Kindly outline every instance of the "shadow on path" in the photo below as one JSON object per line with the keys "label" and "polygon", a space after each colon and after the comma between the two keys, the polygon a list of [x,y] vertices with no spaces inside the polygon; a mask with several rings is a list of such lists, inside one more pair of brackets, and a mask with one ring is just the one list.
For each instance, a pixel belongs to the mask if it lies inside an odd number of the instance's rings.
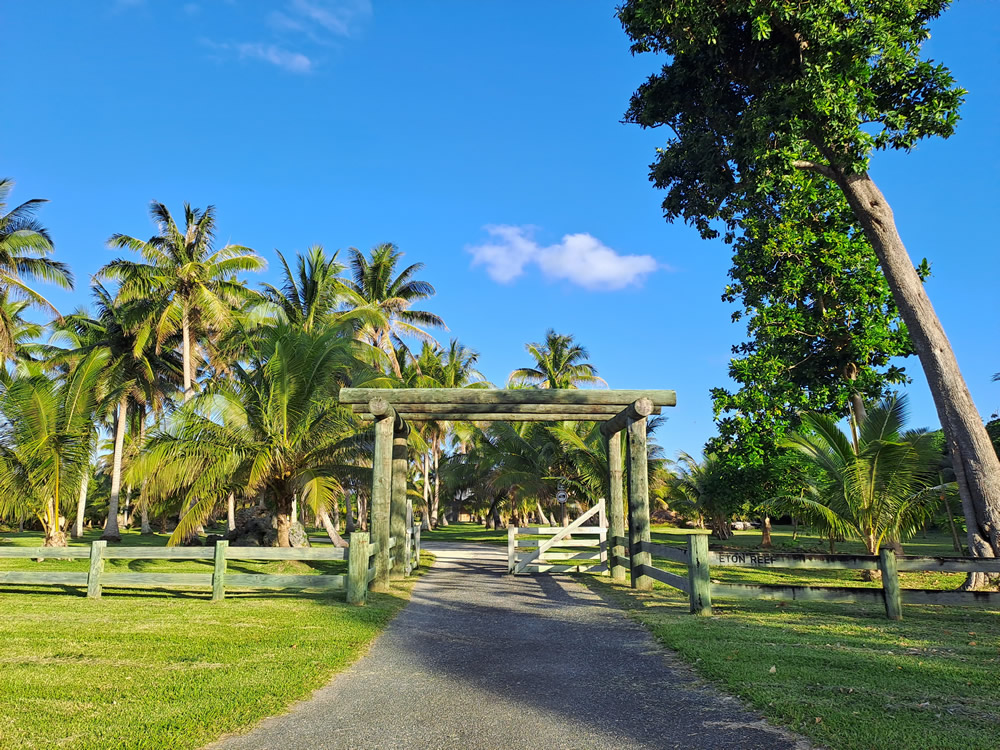
{"label": "shadow on path", "polygon": [[647,631],[580,584],[560,576],[510,577],[506,572],[506,550],[486,545],[440,543],[426,546],[438,557],[434,568],[415,585],[411,601],[376,642],[369,654],[287,714],[267,720],[247,735],[228,737],[211,746],[212,750],[445,748],[480,749],[543,747],[547,750],[607,748],[664,748],[773,750],[810,747],[805,741],[770,726],[732,699],[706,686],[656,644]]}

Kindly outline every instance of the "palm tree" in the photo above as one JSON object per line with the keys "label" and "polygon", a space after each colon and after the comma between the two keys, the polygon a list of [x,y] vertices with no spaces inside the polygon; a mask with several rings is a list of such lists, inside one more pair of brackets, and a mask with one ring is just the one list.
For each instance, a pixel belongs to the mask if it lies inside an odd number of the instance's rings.
{"label": "palm tree", "polygon": [[802,432],[785,439],[784,445],[798,451],[815,474],[805,497],[789,499],[832,533],[861,539],[870,554],[877,555],[884,540],[903,540],[917,531],[938,503],[935,478],[941,453],[932,433],[905,430],[906,401],[904,396],[892,396],[869,412],[860,426],[857,443],[842,432],[830,416],[815,414],[804,415]]}
{"label": "palm tree", "polygon": [[535,360],[535,366],[513,370],[508,379],[508,387],[529,385],[541,388],[576,388],[582,385],[607,384],[602,378],[598,377],[596,368],[586,361],[589,355],[586,349],[573,341],[573,336],[558,334],[552,329],[548,329],[544,343],[528,343],[525,348]]}
{"label": "palm tree", "polygon": [[401,337],[410,336],[433,343],[433,337],[422,328],[427,327],[447,328],[443,320],[433,313],[410,309],[415,302],[434,296],[435,290],[431,283],[413,278],[425,265],[421,263],[412,264],[397,274],[396,267],[403,254],[390,242],[373,247],[368,258],[356,248],[350,248],[350,266],[353,278],[344,282],[357,297],[347,303],[348,307],[367,305],[379,314],[380,319],[367,322],[359,327],[359,336],[380,349],[389,357],[392,371],[398,377],[402,376],[401,364],[395,346],[406,347]]}
{"label": "palm tree", "polygon": [[[14,184],[10,179],[0,177],[0,293],[6,303],[24,302],[28,306],[45,309],[55,315],[59,314],[52,304],[29,286],[27,282],[37,280],[53,283],[65,289],[73,289],[73,275],[68,265],[45,257],[53,251],[53,243],[47,230],[35,217],[38,208],[47,201],[40,199],[29,200],[5,212],[7,201]],[[10,328],[8,318],[4,315],[0,320],[0,357],[9,358],[17,348],[17,330]]]}
{"label": "palm tree", "polygon": [[709,521],[714,535],[723,541],[731,536],[729,521],[730,507],[727,496],[729,489],[723,463],[716,454],[709,454],[700,462],[688,454],[681,452],[675,465],[679,469],[668,482],[668,498],[674,502],[670,503],[694,515],[700,527],[704,527],[705,518]]}
{"label": "palm tree", "polygon": [[[8,290],[0,290],[0,350],[7,361],[13,362],[15,366],[25,363],[38,361],[44,357],[45,349],[36,343],[44,330],[43,325],[26,320],[23,316],[30,303],[25,300],[11,300]],[[6,376],[6,370],[1,367],[0,377]]]}
{"label": "palm tree", "polygon": [[185,402],[192,397],[195,372],[193,348],[200,343],[208,347],[211,337],[226,331],[233,319],[235,308],[260,299],[260,295],[249,289],[237,278],[240,273],[263,270],[265,261],[245,246],[229,244],[218,250],[213,249],[215,234],[215,207],[209,206],[202,211],[184,203],[185,229],[182,233],[164,204],[153,201],[150,211],[159,233],[145,242],[123,234],[114,234],[109,240],[110,247],[128,249],[142,256],[143,262],[117,258],[102,268],[97,276],[120,281],[118,299],[122,302],[139,302],[131,327],[143,332],[142,336],[153,336],[158,347],[180,332],[183,363],[183,390]]}
{"label": "palm tree", "polygon": [[169,542],[176,545],[209,517],[216,503],[233,491],[269,498],[276,507],[278,545],[289,547],[292,503],[295,495],[315,508],[328,508],[347,480],[363,481],[367,472],[359,467],[359,459],[370,446],[370,437],[358,424],[349,409],[339,407],[335,398],[341,384],[349,380],[359,363],[355,355],[359,344],[330,330],[305,331],[282,324],[262,331],[256,349],[252,349],[246,365],[235,364],[232,377],[209,384],[203,393],[179,409],[170,423],[151,433],[145,452],[135,460],[129,474],[134,484],[139,477],[147,480],[142,490],[144,503],[172,497],[180,500],[185,511]]}
{"label": "palm tree", "polygon": [[118,519],[126,430],[131,415],[141,412],[143,422],[147,409],[158,412],[179,380],[181,365],[178,354],[170,349],[157,351],[152,341],[129,326],[137,314],[132,308],[142,303],[118,303],[104,286],[95,281],[91,287],[97,315],[93,318],[85,312],[68,315],[57,328],[54,339],[67,341],[70,348],[54,357],[54,361],[72,361],[85,356],[96,349],[107,349],[110,354],[101,377],[106,395],[105,413],[113,413],[113,443],[110,498],[107,518],[101,539],[121,541]]}
{"label": "palm tree", "polygon": [[101,376],[110,354],[106,349],[97,349],[86,356],[64,377],[53,378],[42,374],[24,374],[14,377],[0,393],[0,516],[34,514],[42,524],[45,536],[44,546],[66,546],[66,536],[60,521],[76,501],[83,473],[88,470],[92,428],[98,401],[97,395]]}

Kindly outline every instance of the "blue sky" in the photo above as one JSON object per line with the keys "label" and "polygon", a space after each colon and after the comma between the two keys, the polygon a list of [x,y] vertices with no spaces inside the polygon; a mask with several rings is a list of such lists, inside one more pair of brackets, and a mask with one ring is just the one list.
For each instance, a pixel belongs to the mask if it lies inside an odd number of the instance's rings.
{"label": "blue sky", "polygon": [[[679,402],[657,437],[668,452],[697,451],[714,430],[708,389],[725,383],[730,348],[743,334],[720,297],[729,264],[725,245],[701,241],[692,229],[662,221],[659,195],[647,182],[647,166],[664,135],[619,123],[633,88],[658,65],[652,57],[632,58],[610,2],[368,2],[364,0],[238,1],[95,0],[90,3],[8,3],[0,10],[5,42],[5,114],[0,131],[0,173],[18,181],[13,199],[49,198],[41,217],[54,234],[59,258],[72,264],[79,280],[77,292],[48,294],[61,310],[86,302],[88,276],[114,255],[103,244],[114,231],[149,237],[148,202],[156,198],[179,213],[182,202],[217,205],[221,239],[252,246],[273,263],[263,278],[274,280],[274,248],[290,254],[319,242],[331,250],[394,241],[439,290],[427,307],[444,316],[452,335],[480,351],[484,374],[500,385],[512,369],[528,363],[523,343],[540,339],[548,327],[576,335],[613,388],[676,388]],[[1000,410],[998,332],[1000,262],[995,237],[1000,109],[1000,6],[987,0],[962,0],[934,25],[927,54],[948,64],[969,94],[957,135],[947,141],[925,142],[914,153],[877,155],[872,172],[892,205],[912,257],[929,257],[934,274],[927,286],[983,415]],[[937,419],[916,359],[909,361],[914,425],[936,426]]]}

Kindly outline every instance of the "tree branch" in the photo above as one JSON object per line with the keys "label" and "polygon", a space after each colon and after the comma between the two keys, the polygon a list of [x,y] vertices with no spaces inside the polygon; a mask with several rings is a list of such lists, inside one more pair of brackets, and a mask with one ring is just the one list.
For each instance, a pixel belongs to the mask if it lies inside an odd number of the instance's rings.
{"label": "tree branch", "polygon": [[834,169],[830,166],[805,160],[796,160],[792,162],[792,166],[798,169],[816,172],[832,180],[836,180],[837,175]]}

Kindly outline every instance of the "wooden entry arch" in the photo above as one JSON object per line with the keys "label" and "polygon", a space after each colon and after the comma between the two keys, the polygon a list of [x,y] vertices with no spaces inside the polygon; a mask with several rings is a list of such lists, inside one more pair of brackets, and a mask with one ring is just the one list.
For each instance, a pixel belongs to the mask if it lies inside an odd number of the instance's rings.
{"label": "wooden entry arch", "polygon": [[[401,578],[407,574],[402,555],[390,561],[389,537],[404,538],[412,510],[406,490],[408,422],[427,421],[599,421],[607,444],[610,470],[608,508],[611,573],[614,579],[625,580],[627,559],[632,587],[650,590],[653,579],[643,573],[642,566],[651,564],[651,554],[642,550],[642,542],[650,542],[646,417],[661,413],[661,408],[676,406],[676,392],[670,390],[485,389],[405,389],[343,388],[339,399],[363,419],[375,422],[375,436],[371,505],[371,530],[377,549],[372,590],[388,591],[390,578]],[[628,498],[629,536],[625,538],[625,497],[622,472],[622,433],[625,437],[625,486]],[[623,553],[627,542],[629,558]]]}

